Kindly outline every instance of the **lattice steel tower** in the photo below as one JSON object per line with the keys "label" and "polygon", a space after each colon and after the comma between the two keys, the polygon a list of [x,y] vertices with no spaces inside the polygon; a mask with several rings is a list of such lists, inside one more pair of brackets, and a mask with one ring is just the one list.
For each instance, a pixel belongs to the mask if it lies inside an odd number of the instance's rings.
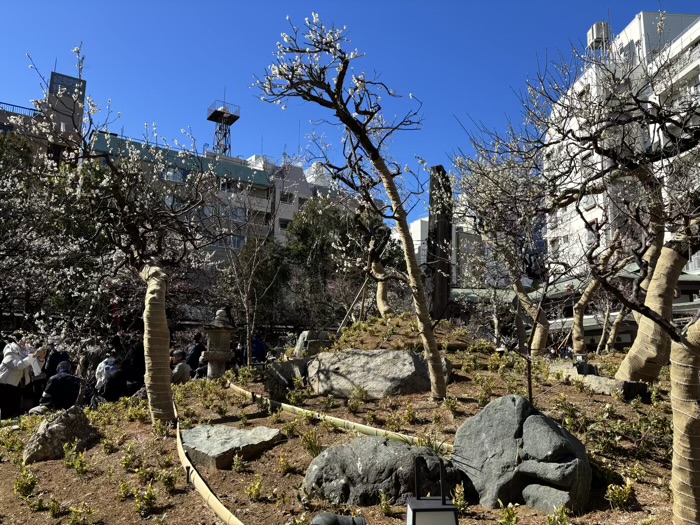
{"label": "lattice steel tower", "polygon": [[210,105],[207,114],[207,120],[211,121],[216,123],[214,145],[213,149],[216,154],[230,156],[231,152],[230,129],[231,125],[239,119],[240,115],[240,107],[223,101],[216,101]]}

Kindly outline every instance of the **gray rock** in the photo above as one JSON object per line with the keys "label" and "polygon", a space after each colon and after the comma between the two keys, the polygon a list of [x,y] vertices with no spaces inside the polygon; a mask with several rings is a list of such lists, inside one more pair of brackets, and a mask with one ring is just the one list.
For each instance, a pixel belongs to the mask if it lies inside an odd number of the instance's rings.
{"label": "gray rock", "polygon": [[566,491],[557,489],[545,485],[531,484],[524,487],[522,493],[524,502],[526,506],[538,509],[548,514],[552,514],[558,509],[563,506],[571,509],[571,500],[570,496]]}
{"label": "gray rock", "polygon": [[[352,349],[344,351],[319,353],[308,365],[309,384],[314,392],[321,395],[333,395],[337,397],[349,397],[354,389],[363,388],[371,399],[379,399],[389,396],[425,392],[431,390],[427,364],[422,354],[401,350],[362,350]],[[448,360],[442,358],[446,373],[446,380],[449,380],[449,371],[452,367]]]}
{"label": "gray rock", "polygon": [[592,475],[585,449],[581,442],[551,419],[538,412],[527,400],[518,396],[506,396],[493,401],[483,409],[481,413],[469,419],[456,431],[453,463],[468,476],[478,494],[481,505],[492,508],[498,508],[500,500],[505,504],[523,501],[528,505],[548,513],[564,504],[578,513],[587,505]]}
{"label": "gray rock", "polygon": [[604,395],[614,395],[618,392],[622,392],[624,400],[631,400],[638,396],[647,399],[649,395],[646,383],[640,382],[628,382],[612,378],[597,375],[598,371],[596,367],[587,363],[578,363],[579,366],[585,364],[588,368],[582,371],[585,373],[579,373],[579,368],[576,364],[568,362],[562,363],[553,363],[550,367],[550,374],[554,376],[559,372],[563,378],[573,381],[574,380],[580,381],[590,389],[594,393]]}
{"label": "gray rock", "polygon": [[307,378],[308,363],[311,359],[295,359],[286,361],[278,361],[270,363],[265,372],[265,386],[267,391],[273,399],[280,400],[284,399],[287,389],[293,388],[295,378]]}
{"label": "gray rock", "polygon": [[[431,450],[424,447],[415,447],[407,444],[390,441],[380,437],[360,437],[347,444],[328,448],[313,460],[307,470],[304,482],[304,486],[307,492],[334,503],[364,506],[377,505],[380,501],[380,493],[385,492],[393,503],[404,504],[409,496],[413,495],[415,485],[414,462],[416,457],[425,457],[427,468],[421,476],[421,496],[428,494],[435,496],[440,494],[440,478],[438,456]],[[446,461],[446,490],[449,496],[460,477],[458,470],[454,468],[450,462]]]}
{"label": "gray rock", "polygon": [[366,520],[362,517],[356,517],[345,515],[338,515],[330,513],[322,513],[315,516],[310,525],[366,525]]}
{"label": "gray rock", "polygon": [[309,330],[301,332],[295,347],[294,358],[301,358],[314,356],[323,350],[329,348],[332,344],[330,336],[335,334],[333,332],[316,330]]}
{"label": "gray rock", "polygon": [[246,460],[255,457],[265,450],[272,447],[284,437],[279,430],[261,426],[248,430],[239,429],[228,426],[210,426],[206,425],[182,431],[183,447],[188,454],[193,463],[204,467],[220,469],[230,469],[235,455],[239,455]]}
{"label": "gray rock", "polygon": [[30,438],[24,450],[23,459],[26,464],[55,459],[60,459],[64,457],[63,446],[67,443],[73,443],[77,441],[77,450],[84,450],[99,438],[99,431],[92,426],[81,407],[75,406],[51,415],[42,421]]}

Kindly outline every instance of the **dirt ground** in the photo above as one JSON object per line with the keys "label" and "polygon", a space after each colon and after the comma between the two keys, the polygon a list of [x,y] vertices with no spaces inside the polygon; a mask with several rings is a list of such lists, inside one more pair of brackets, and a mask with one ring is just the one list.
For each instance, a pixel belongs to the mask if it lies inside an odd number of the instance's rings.
{"label": "dirt ground", "polygon": [[[56,460],[29,466],[37,481],[27,499],[14,494],[18,481],[27,481],[18,460],[21,447],[39,420],[23,417],[20,429],[0,428],[0,524],[48,523],[124,523],[213,524],[219,522],[192,487],[186,486],[177,458],[172,430],[151,427],[144,402],[123,402],[106,405],[88,415],[104,436],[101,443],[86,451],[82,460]],[[578,525],[667,524],[671,522],[670,470],[671,432],[667,374],[652,391],[651,399],[626,402],[618,397],[591,394],[581,383],[568,383],[550,374],[546,360],[534,366],[533,399],[537,408],[564,425],[583,441],[594,464],[594,480],[588,507],[582,515],[567,518]],[[337,430],[325,422],[271,411],[247,402],[220,382],[193,381],[174,390],[183,429],[203,422],[251,428],[258,424],[282,429],[288,439],[249,463],[237,462],[231,471],[200,471],[220,499],[244,524],[305,525],[319,512],[326,511],[364,516],[370,525],[397,525],[405,523],[405,506],[339,507],[305,496],[300,490],[306,468],[320,449],[355,438],[354,432]],[[447,401],[438,405],[425,394],[370,401],[357,396],[349,401],[312,395],[300,384],[289,396],[301,406],[338,417],[423,438],[434,446],[453,441],[457,428],[491,399],[511,393],[525,394],[527,389],[524,361],[516,356],[497,358],[489,350],[447,353],[455,367]],[[486,509],[472,502],[460,518],[460,525],[494,523],[505,518],[502,510]],[[609,484],[623,485],[628,478],[633,495],[613,509],[605,494]],[[525,525],[549,523],[545,514],[521,506],[516,509],[518,523]],[[603,375],[611,376],[622,356],[618,354],[591,358]],[[238,385],[263,395],[263,384],[244,374]],[[150,481],[155,502],[146,496]]]}

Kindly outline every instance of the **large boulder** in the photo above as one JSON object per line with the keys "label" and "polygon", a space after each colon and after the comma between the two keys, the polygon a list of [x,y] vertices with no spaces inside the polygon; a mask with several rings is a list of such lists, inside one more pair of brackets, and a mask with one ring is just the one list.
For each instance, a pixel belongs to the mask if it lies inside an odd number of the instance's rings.
{"label": "large boulder", "polygon": [[81,407],[75,406],[51,415],[44,419],[29,439],[24,451],[23,459],[26,464],[55,459],[60,459],[64,457],[63,445],[77,443],[77,450],[84,450],[99,438],[99,431],[92,426]]}
{"label": "large boulder", "polygon": [[[355,388],[363,388],[371,399],[379,399],[389,396],[425,392],[430,390],[430,381],[427,364],[422,354],[403,350],[362,350],[353,349],[337,352],[324,352],[317,355],[308,365],[309,384],[314,392],[321,395],[333,395],[337,397],[349,397]],[[450,362],[443,358],[443,363],[447,381],[452,367]]]}
{"label": "large boulder", "polygon": [[[313,460],[307,470],[304,481],[304,487],[307,492],[333,503],[366,506],[379,504],[381,492],[387,494],[393,503],[405,504],[407,498],[414,495],[415,483],[414,462],[417,457],[425,458],[427,467],[421,474],[421,495],[425,496],[429,492],[433,497],[440,494],[440,472],[437,454],[429,449],[392,441],[379,437],[360,437],[346,444],[328,448]],[[448,498],[460,478],[459,471],[446,461],[446,480],[445,484]]]}
{"label": "large boulder", "polygon": [[265,387],[270,397],[276,400],[282,400],[286,397],[287,389],[293,389],[295,379],[303,379],[305,382],[307,375],[307,366],[310,359],[293,359],[285,361],[276,361],[269,364],[265,371]]}
{"label": "large boulder", "polygon": [[204,467],[220,469],[231,469],[233,462],[234,456],[239,455],[242,459],[247,460],[255,457],[265,450],[271,448],[284,437],[279,430],[262,426],[247,430],[221,425],[215,426],[205,425],[182,431],[182,439],[183,447],[193,463]]}
{"label": "large boulder", "polygon": [[456,433],[453,457],[454,464],[468,476],[479,495],[481,505],[492,508],[499,508],[499,500],[506,505],[511,502],[522,503],[547,513],[552,512],[563,505],[576,512],[582,511],[588,502],[592,473],[583,444],[554,421],[536,410],[527,400],[519,396],[510,395],[494,400],[479,413],[460,426]]}

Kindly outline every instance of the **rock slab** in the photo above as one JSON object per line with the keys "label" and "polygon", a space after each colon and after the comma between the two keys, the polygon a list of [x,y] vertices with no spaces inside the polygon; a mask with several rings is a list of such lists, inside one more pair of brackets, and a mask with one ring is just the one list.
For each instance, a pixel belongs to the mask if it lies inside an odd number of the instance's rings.
{"label": "rock slab", "polygon": [[581,512],[588,502],[592,473],[583,444],[554,421],[539,412],[523,397],[510,395],[494,400],[479,413],[460,426],[456,433],[453,457],[454,464],[468,476],[479,495],[481,505],[491,508],[499,508],[499,499],[505,504],[523,502],[527,505],[549,514],[564,504],[575,512]]}
{"label": "rock slab", "polygon": [[99,431],[91,425],[82,408],[78,405],[51,415],[42,421],[30,438],[24,450],[23,459],[26,464],[49,460],[60,459],[64,457],[64,451],[63,446],[68,443],[72,444],[77,441],[77,450],[84,450],[99,438]]}
{"label": "rock slab", "polygon": [[234,455],[239,455],[245,460],[252,459],[265,450],[272,447],[284,437],[279,430],[261,426],[248,430],[239,429],[222,425],[217,426],[205,425],[182,431],[183,448],[188,454],[192,462],[200,466],[218,469],[231,469]]}
{"label": "rock slab", "polygon": [[305,379],[307,376],[307,366],[310,359],[295,359],[270,363],[265,372],[265,386],[266,390],[271,397],[276,400],[284,400],[288,389],[294,388],[294,380],[297,378]]}
{"label": "rock slab", "polygon": [[[401,350],[362,350],[352,349],[338,352],[324,352],[317,355],[308,365],[309,384],[314,392],[321,395],[333,395],[337,397],[349,397],[356,388],[363,388],[367,393],[369,398],[378,399],[393,395],[401,395],[430,391],[430,381],[427,364],[422,354]],[[442,358],[447,380],[452,367],[450,362]]]}
{"label": "rock slab", "polygon": [[[597,394],[608,395],[614,395],[618,392],[622,392],[624,399],[628,401],[636,397],[640,397],[645,400],[649,398],[649,393],[646,383],[640,382],[629,382],[607,377],[597,375],[598,372],[597,367],[588,368],[580,372],[581,365],[592,366],[586,363],[575,363],[566,362],[564,363],[555,363],[550,366],[550,375],[555,376],[559,373],[562,377],[572,381],[577,380],[583,383],[593,392]],[[595,369],[595,373],[590,372]]]}
{"label": "rock slab", "polygon": [[[334,503],[367,506],[379,504],[381,492],[386,493],[394,504],[405,504],[407,498],[414,495],[415,484],[414,463],[416,456],[425,458],[427,467],[421,475],[421,495],[425,496],[429,493],[434,496],[440,494],[440,472],[437,454],[429,449],[392,441],[379,437],[360,437],[346,444],[328,448],[313,460],[307,470],[304,481],[304,486],[307,492]],[[449,461],[445,461],[446,473],[445,486],[449,496],[460,478],[459,472]]]}

